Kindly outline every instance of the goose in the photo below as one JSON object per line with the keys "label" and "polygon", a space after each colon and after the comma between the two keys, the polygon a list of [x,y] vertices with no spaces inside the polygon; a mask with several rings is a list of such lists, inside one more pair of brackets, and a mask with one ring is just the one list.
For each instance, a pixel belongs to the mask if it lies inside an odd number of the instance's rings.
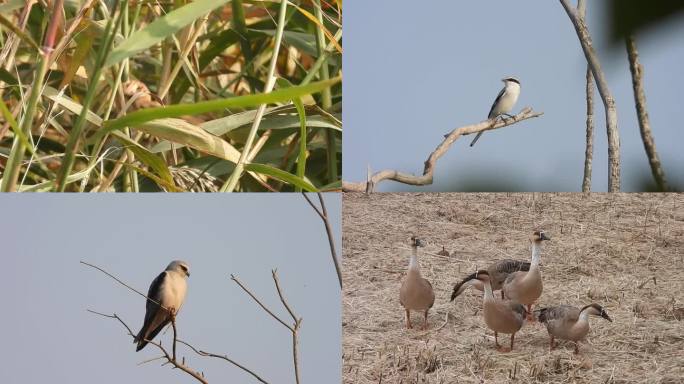
{"label": "goose", "polygon": [[602,307],[594,302],[580,309],[572,306],[564,305],[544,308],[534,311],[535,318],[541,323],[545,324],[550,337],[550,351],[555,348],[554,339],[556,338],[573,341],[575,344],[574,354],[578,354],[579,350],[578,342],[586,337],[590,329],[588,317],[591,315],[595,316],[599,316],[611,322],[613,321]]}
{"label": "goose", "polygon": [[550,240],[543,231],[535,231],[530,239],[532,244],[532,258],[529,270],[525,272],[519,271],[509,274],[503,283],[502,287],[502,291],[506,298],[527,306],[527,312],[531,315],[531,308],[536,301],[541,295],[543,288],[541,272],[539,266],[541,254],[542,242],[546,240]]}
{"label": "goose", "polygon": [[[491,264],[487,269],[490,279],[493,291],[500,290],[503,283],[510,274],[517,271],[528,271],[530,268],[530,262],[510,259],[504,259]],[[477,272],[466,277],[460,282],[455,285],[453,289],[450,301],[454,301],[456,297],[460,295],[469,285],[481,291],[484,291],[484,286],[481,281],[476,279]],[[502,299],[505,297],[502,290],[501,295]]]}
{"label": "goose", "polygon": [[[498,351],[503,352],[513,351],[515,334],[520,330],[527,315],[525,308],[520,304],[508,299],[497,300],[493,294],[490,277],[488,271],[484,270],[476,271],[475,278],[483,283],[484,287],[483,311],[485,323],[487,327],[494,331],[496,347]],[[507,334],[511,334],[510,349],[501,346],[498,342],[498,332]]]}
{"label": "goose", "polygon": [[424,311],[424,320],[423,329],[428,329],[428,311],[433,306],[435,299],[435,295],[431,283],[420,275],[420,268],[417,257],[417,251],[418,247],[423,247],[424,243],[418,238],[412,235],[411,242],[412,252],[410,258],[407,274],[402,283],[400,290],[400,303],[405,308],[406,316],[406,324],[408,329],[412,328],[410,317],[410,311]]}

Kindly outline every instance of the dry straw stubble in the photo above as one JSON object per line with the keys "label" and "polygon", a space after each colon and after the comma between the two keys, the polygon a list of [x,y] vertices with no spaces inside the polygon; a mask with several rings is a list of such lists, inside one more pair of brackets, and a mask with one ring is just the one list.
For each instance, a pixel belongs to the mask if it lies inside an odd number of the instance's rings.
{"label": "dry straw stubble", "polygon": [[[684,376],[684,300],[681,293],[684,288],[684,195],[674,194],[432,194],[345,194],[343,220],[344,277],[343,312],[343,375],[345,383],[503,383],[510,382],[637,383],[676,383]],[[534,228],[543,228],[552,238],[542,254],[544,289],[539,305],[567,304],[580,306],[593,302],[603,305],[615,322],[609,323],[599,318],[591,319],[591,330],[586,342],[580,343],[580,355],[573,355],[573,345],[563,341],[554,352],[549,352],[547,331],[538,324],[526,324],[516,336],[515,351],[503,354],[494,351],[493,333],[485,328],[481,312],[481,293],[471,288],[450,304],[449,299],[453,284],[475,269],[504,258],[529,259],[528,233]],[[405,329],[404,314],[398,300],[398,290],[408,262],[408,237],[413,233],[419,234],[429,242],[420,259],[423,276],[432,282],[437,298],[429,317],[430,327],[427,332]],[[451,256],[439,255],[443,245]]]}

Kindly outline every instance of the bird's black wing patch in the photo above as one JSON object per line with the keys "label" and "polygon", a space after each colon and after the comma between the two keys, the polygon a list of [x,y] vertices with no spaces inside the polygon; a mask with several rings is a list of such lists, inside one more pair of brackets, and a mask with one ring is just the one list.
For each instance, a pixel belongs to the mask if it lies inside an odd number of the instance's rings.
{"label": "bird's black wing patch", "polygon": [[504,95],[506,88],[504,87],[499,93],[492,105],[489,112],[488,117],[489,118],[491,118],[496,116],[491,116],[492,113],[494,108],[502,97]]}
{"label": "bird's black wing patch", "polygon": [[148,298],[146,304],[146,312],[143,326],[137,338],[139,340],[141,340],[145,332],[144,332],[150,325],[155,315],[156,311],[160,309],[159,305],[151,300],[152,299],[158,302],[160,298],[159,293],[161,289],[161,286],[164,281],[167,272],[165,271],[157,276],[153,281],[149,288],[147,296]]}
{"label": "bird's black wing patch", "polygon": [[[161,287],[168,272],[164,271],[154,279],[148,291],[148,299],[146,305],[146,323],[148,315],[150,315],[150,321],[152,316],[151,313],[159,307],[158,303],[160,300],[159,294],[161,290]],[[154,299],[157,303],[153,301]]]}
{"label": "bird's black wing patch", "polygon": [[512,273],[518,271],[529,271],[531,264],[532,263],[524,261],[518,260],[509,259],[505,259],[495,264],[495,269],[497,272],[508,273]]}

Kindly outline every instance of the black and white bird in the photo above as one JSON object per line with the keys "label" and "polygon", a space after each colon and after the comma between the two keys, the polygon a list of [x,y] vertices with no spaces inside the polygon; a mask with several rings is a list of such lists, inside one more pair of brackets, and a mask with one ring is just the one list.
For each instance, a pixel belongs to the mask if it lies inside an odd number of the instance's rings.
{"label": "black and white bird", "polygon": [[165,327],[171,322],[173,316],[177,314],[183,303],[187,289],[187,284],[186,279],[190,274],[187,262],[176,260],[170,263],[163,272],[154,279],[148,291],[148,299],[146,305],[146,312],[143,326],[134,340],[137,344],[136,351],[140,351],[148,344],[147,340],[151,340]]}
{"label": "black and white bird", "polygon": [[[518,99],[520,92],[520,84],[519,80],[513,77],[508,77],[501,80],[505,84],[503,89],[500,91],[493,104],[488,115],[488,119],[494,119],[501,115],[506,115],[511,117],[508,113],[511,111]],[[471,148],[473,146],[483,133],[481,130],[476,136],[470,144]]]}

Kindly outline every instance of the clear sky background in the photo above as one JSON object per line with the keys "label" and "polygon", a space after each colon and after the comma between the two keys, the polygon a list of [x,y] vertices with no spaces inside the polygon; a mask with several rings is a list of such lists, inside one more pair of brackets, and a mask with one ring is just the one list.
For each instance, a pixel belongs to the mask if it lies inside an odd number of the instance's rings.
{"label": "clear sky background", "polygon": [[[277,267],[282,288],[294,311],[303,318],[300,339],[302,381],[313,383],[341,382],[341,304],[340,291],[322,222],[300,194],[175,194],[171,195],[0,195],[3,277],[0,281],[3,303],[0,318],[0,383],[187,383],[193,380],[182,372],[161,366],[159,361],[139,364],[160,354],[152,344],[136,354],[132,340],[117,321],[86,313],[86,309],[119,314],[136,333],[144,319],[145,299],[96,270],[79,264],[79,259],[97,264],[146,294],[151,281],[174,259],[183,259],[190,264],[187,299],[177,318],[179,337],[204,350],[228,356],[253,369],[272,383],[294,383],[290,332],[265,313],[228,276],[233,273],[282,318],[292,321],[277,297],[270,270]],[[256,383],[252,377],[220,360],[199,357],[180,344],[177,349],[191,367],[203,371],[210,382]],[[340,194],[324,196],[340,246]],[[171,330],[162,336],[162,344],[170,348]]]}
{"label": "clear sky background", "polygon": [[[484,120],[507,75],[520,78],[522,88],[515,112],[528,105],[545,115],[485,134],[473,148],[467,147],[473,137],[460,138],[438,163],[432,187],[412,187],[392,182],[381,182],[379,190],[429,191],[476,190],[496,184],[502,190],[542,191],[580,191],[584,162],[586,109],[585,88],[586,62],[574,29],[559,1],[521,1],[492,0],[472,1],[435,0],[420,2],[377,0],[345,2],[344,155],[344,180],[364,181],[368,163],[374,171],[389,168],[416,174],[422,174],[425,159],[451,129]],[[666,174],[671,183],[684,187],[684,128],[682,122],[682,90],[684,86],[684,19],[678,18],[661,28],[637,36],[640,59],[645,68],[645,89],[653,133]],[[588,1],[589,27],[617,106],[622,158],[623,191],[634,191],[645,180],[650,181],[650,171],[638,129],[629,69],[624,43],[612,48],[608,41],[604,2]],[[607,187],[607,150],[603,104],[595,93],[595,141],[593,191],[605,191]]]}

